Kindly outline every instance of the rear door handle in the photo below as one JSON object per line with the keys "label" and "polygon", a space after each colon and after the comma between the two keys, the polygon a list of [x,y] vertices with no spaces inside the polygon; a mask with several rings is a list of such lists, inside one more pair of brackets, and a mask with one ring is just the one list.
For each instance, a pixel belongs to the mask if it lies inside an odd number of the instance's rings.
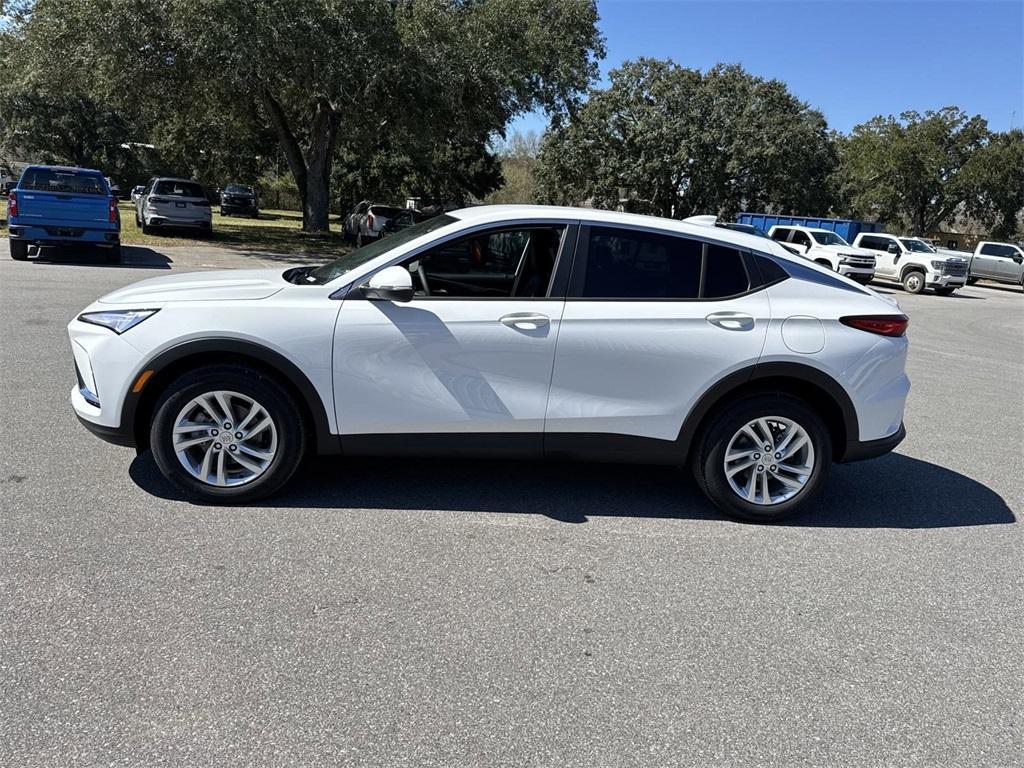
{"label": "rear door handle", "polygon": [[708,315],[706,319],[709,323],[727,330],[748,330],[754,327],[754,318],[744,313],[728,311],[723,311]]}
{"label": "rear door handle", "polygon": [[536,330],[549,324],[549,318],[542,314],[523,312],[506,314],[500,318],[500,322],[504,325],[522,330]]}

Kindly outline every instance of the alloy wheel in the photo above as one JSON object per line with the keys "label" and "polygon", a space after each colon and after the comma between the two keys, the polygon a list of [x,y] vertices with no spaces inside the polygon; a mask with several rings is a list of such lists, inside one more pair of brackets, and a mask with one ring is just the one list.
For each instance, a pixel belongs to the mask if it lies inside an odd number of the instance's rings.
{"label": "alloy wheel", "polygon": [[234,391],[216,390],[199,395],[188,402],[179,412],[174,422],[173,433],[173,449],[180,463],[192,477],[208,485],[223,487],[239,486],[251,482],[264,474],[274,461],[278,447],[277,426],[267,410],[253,398]]}
{"label": "alloy wheel", "polygon": [[761,506],[775,505],[791,499],[803,490],[809,481],[815,465],[815,454],[812,441],[807,431],[792,419],[776,416],[767,416],[750,421],[738,430],[730,440],[726,449],[723,465],[726,478],[732,491],[744,501]]}

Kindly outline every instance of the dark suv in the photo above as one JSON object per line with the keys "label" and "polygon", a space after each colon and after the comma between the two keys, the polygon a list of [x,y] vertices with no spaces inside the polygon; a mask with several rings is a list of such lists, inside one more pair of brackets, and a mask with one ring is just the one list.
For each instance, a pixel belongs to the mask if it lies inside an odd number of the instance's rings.
{"label": "dark suv", "polygon": [[258,218],[258,204],[255,190],[250,186],[234,184],[230,184],[220,193],[220,212],[221,216],[238,215],[249,216],[253,218]]}

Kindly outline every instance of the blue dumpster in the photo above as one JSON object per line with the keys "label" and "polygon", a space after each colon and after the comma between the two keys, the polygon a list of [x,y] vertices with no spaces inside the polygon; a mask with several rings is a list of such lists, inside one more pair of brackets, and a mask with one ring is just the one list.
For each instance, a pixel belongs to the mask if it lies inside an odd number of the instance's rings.
{"label": "blue dumpster", "polygon": [[772,226],[801,226],[832,231],[851,243],[862,232],[879,232],[884,231],[884,225],[879,222],[867,222],[855,220],[789,216],[745,212],[737,215],[736,222],[753,226],[767,234]]}

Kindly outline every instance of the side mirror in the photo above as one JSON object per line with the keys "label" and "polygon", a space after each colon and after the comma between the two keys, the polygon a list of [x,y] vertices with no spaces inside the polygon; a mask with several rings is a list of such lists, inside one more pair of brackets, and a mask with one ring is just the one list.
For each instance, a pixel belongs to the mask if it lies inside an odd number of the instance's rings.
{"label": "side mirror", "polygon": [[374,274],[363,288],[364,297],[373,300],[392,301],[405,303],[411,301],[414,295],[414,290],[411,275],[406,268],[399,266],[390,266]]}
{"label": "side mirror", "polygon": [[894,243],[890,243],[887,248],[887,252],[891,254],[897,254],[900,252],[898,246]]}

